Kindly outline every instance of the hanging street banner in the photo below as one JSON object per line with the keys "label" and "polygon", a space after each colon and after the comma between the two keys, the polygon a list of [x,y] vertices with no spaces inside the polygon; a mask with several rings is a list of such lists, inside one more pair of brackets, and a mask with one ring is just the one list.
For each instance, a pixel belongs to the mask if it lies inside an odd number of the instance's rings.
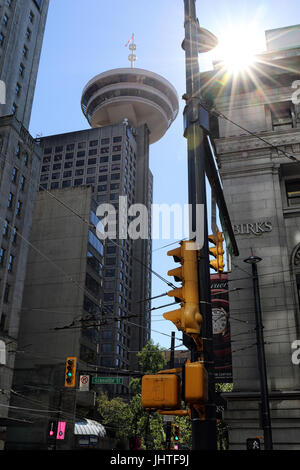
{"label": "hanging street banner", "polygon": [[228,275],[225,273],[221,274],[211,274],[211,291],[212,311],[213,333],[214,356],[215,362],[215,381],[218,383],[232,383],[232,360],[231,343],[230,324],[229,307],[228,284]]}

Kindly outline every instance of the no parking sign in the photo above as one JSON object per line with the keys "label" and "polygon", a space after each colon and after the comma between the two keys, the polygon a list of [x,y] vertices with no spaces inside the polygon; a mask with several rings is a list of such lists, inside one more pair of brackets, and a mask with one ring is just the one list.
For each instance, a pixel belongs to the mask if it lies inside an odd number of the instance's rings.
{"label": "no parking sign", "polygon": [[82,391],[89,391],[90,377],[89,375],[80,375],[80,383],[79,390]]}

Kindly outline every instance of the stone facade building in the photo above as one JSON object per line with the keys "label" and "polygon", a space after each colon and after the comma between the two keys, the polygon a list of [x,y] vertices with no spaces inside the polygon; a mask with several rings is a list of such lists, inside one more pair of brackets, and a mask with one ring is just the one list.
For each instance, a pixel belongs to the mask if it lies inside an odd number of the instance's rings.
{"label": "stone facade building", "polygon": [[202,75],[204,95],[213,99],[213,105],[219,114],[213,113],[214,129],[214,143],[225,195],[240,252],[239,257],[232,260],[232,270],[229,276],[229,288],[234,389],[232,393],[225,394],[227,401],[226,421],[229,427],[230,449],[246,449],[246,439],[262,435],[262,427],[259,417],[260,387],[256,343],[254,304],[251,267],[243,261],[253,254],[263,259],[257,264],[264,329],[265,348],[274,449],[300,449],[300,366],[292,362],[292,343],[299,338],[299,319],[300,183],[300,103],[294,99],[295,83],[300,77],[300,27],[292,27],[266,32],[268,51],[259,55],[248,73],[224,82],[224,72],[216,63],[215,70]]}

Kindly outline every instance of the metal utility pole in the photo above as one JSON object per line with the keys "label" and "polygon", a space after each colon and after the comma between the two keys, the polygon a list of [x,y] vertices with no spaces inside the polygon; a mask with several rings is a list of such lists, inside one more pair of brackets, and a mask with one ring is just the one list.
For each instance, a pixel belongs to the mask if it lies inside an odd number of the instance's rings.
{"label": "metal utility pole", "polygon": [[[201,337],[203,338],[204,361],[209,377],[209,400],[205,407],[205,420],[200,420],[196,411],[192,410],[192,450],[217,450],[217,444],[214,368],[213,345],[212,318],[210,290],[210,275],[209,260],[206,193],[205,172],[206,163],[205,126],[203,120],[207,117],[199,105],[201,100],[200,89],[200,73],[198,59],[198,54],[214,47],[211,34],[199,26],[196,16],[195,0],[184,0],[185,20],[185,38],[182,46],[185,51],[186,61],[186,107],[185,112],[186,124],[185,135],[187,139],[189,203],[192,209],[190,227],[192,233],[197,233],[197,205],[204,205],[204,244],[200,252],[200,258],[198,262],[199,295],[200,311],[203,318]],[[191,361],[196,361],[199,355],[194,342],[190,343]],[[200,34],[207,42],[201,45],[199,43]]]}
{"label": "metal utility pole", "polygon": [[272,433],[270,413],[268,389],[266,366],[263,329],[261,308],[259,287],[257,265],[262,259],[262,258],[252,255],[243,261],[251,265],[252,269],[253,286],[255,309],[256,325],[257,347],[258,363],[260,379],[261,399],[261,407],[262,425],[264,432],[264,450],[273,450]]}

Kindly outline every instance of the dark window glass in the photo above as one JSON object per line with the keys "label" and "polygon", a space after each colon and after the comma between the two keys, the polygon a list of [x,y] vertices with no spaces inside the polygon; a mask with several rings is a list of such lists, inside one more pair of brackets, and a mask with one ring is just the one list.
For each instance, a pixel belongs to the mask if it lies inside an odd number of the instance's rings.
{"label": "dark window glass", "polygon": [[89,156],[97,155],[97,149],[90,149],[88,155],[89,153]]}
{"label": "dark window glass", "polygon": [[75,179],[74,182],[74,186],[78,186],[83,184],[83,179]]}
{"label": "dark window glass", "polygon": [[53,167],[53,171],[61,169],[61,164],[60,163],[58,164],[54,164]]}
{"label": "dark window glass", "polygon": [[66,147],[66,151],[70,151],[74,150],[75,145],[73,144],[68,144]]}
{"label": "dark window glass", "polygon": [[114,143],[117,143],[122,141],[122,137],[120,136],[116,136],[118,137],[114,137],[113,140]]}
{"label": "dark window glass", "polygon": [[91,184],[95,183],[95,177],[87,177],[86,180],[86,184]]}
{"label": "dark window glass", "polygon": [[110,139],[108,138],[104,138],[102,139],[101,140],[101,145],[105,145],[110,143]]}
{"label": "dark window glass", "polygon": [[67,153],[65,157],[66,160],[73,159],[74,155],[74,153]]}
{"label": "dark window glass", "polygon": [[77,152],[77,158],[81,158],[85,156],[85,151],[79,151],[81,152]]}
{"label": "dark window glass", "polygon": [[58,154],[54,156],[54,161],[57,162],[61,161],[62,159],[62,154]]}
{"label": "dark window glass", "polygon": [[52,175],[52,179],[55,180],[56,180],[60,178],[60,173],[53,173]]}
{"label": "dark window glass", "polygon": [[95,165],[96,163],[96,158],[93,158],[88,160],[88,165]]}
{"label": "dark window glass", "polygon": [[119,154],[114,155],[112,157],[112,161],[120,161],[121,159],[121,155]]}
{"label": "dark window glass", "polygon": [[300,203],[300,179],[298,180],[286,181],[286,189],[287,199],[288,205],[299,205]]}
{"label": "dark window glass", "polygon": [[119,180],[120,178],[120,173],[116,173],[111,175],[111,180]]}
{"label": "dark window glass", "polygon": [[80,160],[76,162],[76,167],[84,166],[84,160]]}
{"label": "dark window glass", "polygon": [[55,148],[55,152],[58,153],[62,152],[63,150],[63,146],[58,146],[56,147]]}
{"label": "dark window glass", "polygon": [[101,175],[100,177],[99,175],[98,181],[100,182],[107,181],[107,175]]}
{"label": "dark window glass", "polygon": [[58,182],[54,182],[52,183],[51,184],[51,189],[55,189],[59,188],[59,183]]}
{"label": "dark window glass", "polygon": [[73,177],[72,176],[72,171],[64,171],[63,176],[65,178]]}
{"label": "dark window glass", "polygon": [[62,186],[63,188],[68,187],[70,187],[72,182],[71,180],[66,180],[62,182]]}
{"label": "dark window glass", "polygon": [[80,176],[84,174],[84,169],[80,169],[75,171],[75,176]]}
{"label": "dark window glass", "polygon": [[92,140],[94,141],[90,141],[89,145],[90,147],[94,147],[98,145],[98,140]]}

